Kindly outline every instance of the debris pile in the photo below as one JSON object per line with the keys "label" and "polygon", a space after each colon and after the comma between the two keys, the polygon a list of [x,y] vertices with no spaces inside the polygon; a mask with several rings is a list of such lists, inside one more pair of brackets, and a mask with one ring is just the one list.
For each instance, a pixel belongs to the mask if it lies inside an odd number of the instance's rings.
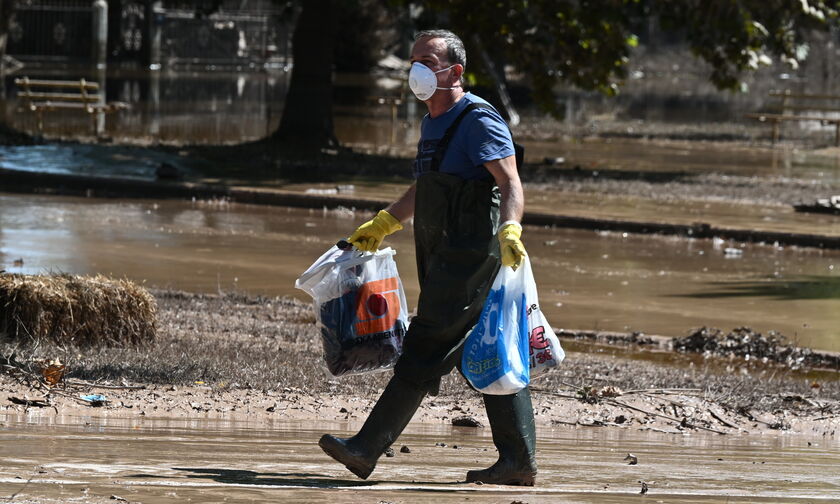
{"label": "debris pile", "polygon": [[782,364],[792,369],[799,369],[804,366],[840,369],[840,357],[832,355],[815,353],[812,349],[795,346],[782,334],[772,331],[764,335],[747,327],[737,328],[728,333],[716,328],[703,327],[694,330],[687,336],[673,339],[673,350],[688,353],[702,353],[707,356],[728,356],[741,357],[748,361],[753,359],[765,362],[774,362]]}
{"label": "debris pile", "polygon": [[140,345],[149,343],[154,340],[156,329],[156,303],[154,297],[144,288],[128,280],[116,280],[100,275],[89,277],[69,275],[40,275],[0,274],[0,338],[36,342],[46,340],[61,344],[73,344],[82,346],[99,345]]}

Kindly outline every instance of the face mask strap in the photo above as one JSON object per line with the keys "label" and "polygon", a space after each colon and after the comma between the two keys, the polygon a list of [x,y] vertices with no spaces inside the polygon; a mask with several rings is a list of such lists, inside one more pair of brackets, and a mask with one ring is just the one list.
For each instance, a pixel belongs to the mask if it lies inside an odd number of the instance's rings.
{"label": "face mask strap", "polygon": [[[434,75],[451,69],[458,63],[454,64],[453,64],[448,67],[437,71],[433,71]],[[460,86],[448,87],[436,87],[437,90],[450,90],[459,88],[462,86],[458,85]]]}

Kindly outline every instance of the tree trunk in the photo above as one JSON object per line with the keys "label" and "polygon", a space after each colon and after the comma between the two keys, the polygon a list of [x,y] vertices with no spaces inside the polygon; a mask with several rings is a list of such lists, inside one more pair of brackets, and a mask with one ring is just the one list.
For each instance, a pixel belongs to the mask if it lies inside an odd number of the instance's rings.
{"label": "tree trunk", "polygon": [[333,83],[332,79],[336,23],[332,0],[309,0],[304,3],[294,31],[292,42],[293,66],[291,79],[279,127],[271,136],[271,141],[301,149],[316,150],[324,147],[337,145],[334,133],[332,106]]}

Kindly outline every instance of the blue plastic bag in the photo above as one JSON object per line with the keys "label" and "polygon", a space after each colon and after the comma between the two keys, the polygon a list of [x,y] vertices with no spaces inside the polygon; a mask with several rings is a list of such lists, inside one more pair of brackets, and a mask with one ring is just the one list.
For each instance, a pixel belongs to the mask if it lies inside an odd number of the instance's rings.
{"label": "blue plastic bag", "polygon": [[493,395],[506,395],[515,393],[527,386],[530,380],[529,332],[528,323],[528,307],[524,285],[525,267],[520,267],[515,271],[510,267],[503,266],[496,277],[484,305],[477,324],[467,336],[462,357],[462,372],[472,385],[482,393]]}

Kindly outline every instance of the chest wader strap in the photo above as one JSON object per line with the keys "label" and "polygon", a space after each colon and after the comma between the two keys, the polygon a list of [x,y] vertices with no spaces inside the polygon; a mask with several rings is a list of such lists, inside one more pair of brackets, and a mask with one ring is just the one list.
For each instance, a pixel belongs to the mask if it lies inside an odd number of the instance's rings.
{"label": "chest wader strap", "polygon": [[[467,105],[464,109],[455,119],[445,132],[443,136],[438,143],[431,160],[430,171],[438,172],[443,158],[450,142],[462,120],[470,111],[480,108],[494,110],[496,109],[487,103],[474,102]],[[517,171],[520,172],[524,161],[524,147],[513,141]]]}

